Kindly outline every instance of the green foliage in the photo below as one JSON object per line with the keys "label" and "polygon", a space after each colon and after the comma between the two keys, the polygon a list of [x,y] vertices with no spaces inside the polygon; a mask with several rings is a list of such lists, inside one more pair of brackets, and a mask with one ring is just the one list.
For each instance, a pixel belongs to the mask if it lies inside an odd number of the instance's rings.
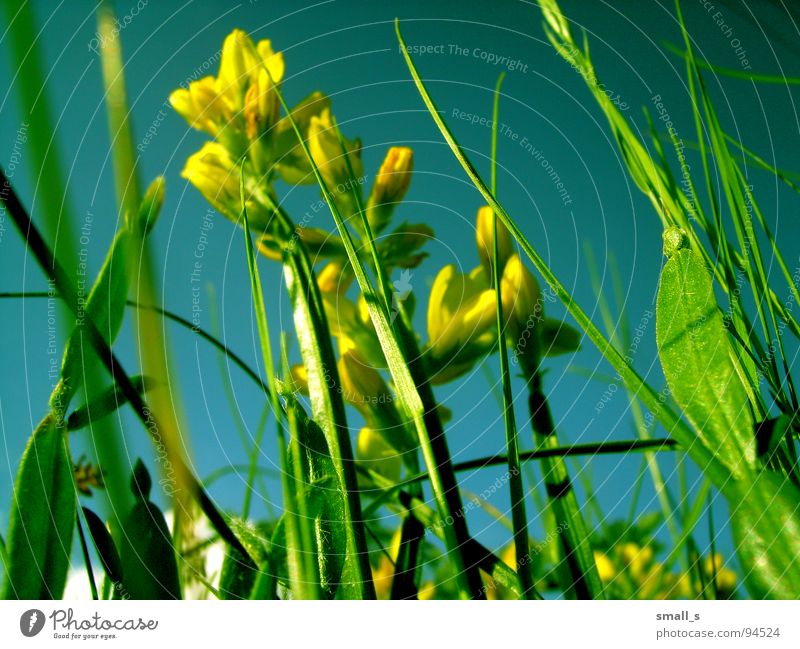
{"label": "green foliage", "polygon": [[699,442],[707,446],[734,475],[741,476],[755,465],[755,445],[753,418],[743,381],[734,361],[735,357],[716,302],[710,277],[701,257],[691,249],[683,248],[674,251],[663,267],[657,300],[656,329],[659,355],[664,373],[674,399],[698,432]]}
{"label": "green foliage", "polygon": [[131,481],[131,491],[134,497],[133,508],[120,520],[123,532],[119,541],[119,554],[123,588],[119,594],[122,599],[181,599],[181,594],[176,557],[169,529],[162,511],[148,498],[152,484],[149,473],[142,462],[138,460],[133,471]]}
{"label": "green foliage", "polygon": [[800,489],[788,479],[767,469],[757,473],[753,480],[738,481],[733,485],[729,499],[733,536],[738,555],[743,567],[744,577],[751,595],[755,598],[788,599],[795,600],[800,598]]}
{"label": "green foliage", "polygon": [[72,468],[68,456],[65,431],[56,424],[53,416],[47,416],[33,433],[25,450],[16,479],[8,533],[6,578],[2,591],[2,599],[60,599],[66,584],[76,509],[76,498],[72,480]]}

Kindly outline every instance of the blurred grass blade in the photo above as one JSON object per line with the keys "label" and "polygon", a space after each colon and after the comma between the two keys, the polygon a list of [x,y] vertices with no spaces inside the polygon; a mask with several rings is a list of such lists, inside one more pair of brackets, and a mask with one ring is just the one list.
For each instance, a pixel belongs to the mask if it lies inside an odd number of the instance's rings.
{"label": "blurred grass blade", "polygon": [[25,127],[25,135],[30,145],[32,161],[30,168],[31,177],[37,190],[35,198],[44,221],[44,229],[53,249],[57,251],[59,260],[66,268],[75,269],[78,261],[74,221],[72,216],[64,177],[60,163],[61,148],[56,137],[57,130],[50,114],[50,84],[46,82],[40,44],[43,40],[35,25],[35,6],[27,0],[10,0],[0,3],[5,11],[11,66],[17,73],[9,85],[16,84],[20,101],[24,121],[20,128]]}
{"label": "blurred grass blade", "polygon": [[[131,231],[127,272],[137,280],[135,300],[146,305],[155,305],[159,302],[155,279],[156,274],[146,234],[160,206],[163,194],[163,179],[156,179],[145,197],[141,196],[127,95],[121,37],[112,0],[102,0],[96,9],[102,69],[117,201],[120,219]],[[183,417],[177,380],[169,371],[170,348],[167,341],[163,319],[158,311],[146,309],[135,311],[135,329],[142,374],[153,377],[155,384],[149,395],[148,405],[160,425],[158,431],[171,471],[169,478],[175,487],[171,493],[175,498],[175,530],[180,535],[183,517],[193,511],[189,503],[193,495],[199,495],[205,509],[213,506],[205,493],[199,493],[184,456],[189,447],[189,429]],[[212,516],[219,522],[215,511]]]}
{"label": "blurred grass blade", "polygon": [[106,93],[105,98],[108,116],[116,195],[122,219],[128,220],[135,217],[139,209],[141,198],[127,97],[121,40],[112,0],[102,0],[97,9],[98,34],[100,35],[100,56],[104,85]]}
{"label": "blurred grass blade", "polygon": [[48,415],[32,434],[25,451],[16,478],[9,525],[7,553],[6,578],[0,599],[60,599],[63,593],[69,568],[73,529],[76,519],[76,498],[72,475],[72,466],[68,456],[66,435],[63,428],[57,427],[53,415]]}
{"label": "blurred grass blade", "polygon": [[[668,405],[662,402],[657,392],[645,382],[625,359],[602,334],[531,245],[516,224],[486,185],[460,147],[439,113],[419,75],[407,51],[403,48],[403,54],[418,90],[427,107],[430,114],[457,159],[473,183],[493,209],[555,294],[560,299],[582,330],[617,372],[632,394],[639,398],[643,403],[663,425],[670,435],[689,451],[692,457],[702,470],[716,477],[719,482],[725,482],[726,471],[705,445],[697,443],[694,433]],[[396,30],[400,45],[406,45],[396,21]]]}
{"label": "blurred grass blade", "polygon": [[[690,247],[667,251],[670,256],[662,270],[657,299],[656,330],[659,356],[664,373],[673,396],[704,442],[736,477],[755,466],[754,422],[744,384],[732,360],[733,353],[714,295],[711,279],[701,258]],[[665,247],[683,245],[684,235],[678,228],[665,231]]]}

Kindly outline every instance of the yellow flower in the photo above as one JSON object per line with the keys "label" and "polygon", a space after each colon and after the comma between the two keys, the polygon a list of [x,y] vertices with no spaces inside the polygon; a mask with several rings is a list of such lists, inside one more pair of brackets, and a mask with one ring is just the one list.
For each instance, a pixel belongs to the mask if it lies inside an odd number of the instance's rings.
{"label": "yellow flower", "polygon": [[274,85],[266,71],[262,69],[257,76],[257,80],[246,92],[244,104],[244,114],[247,136],[251,141],[257,139],[276,122],[280,111],[280,104],[277,95],[273,90]]}
{"label": "yellow flower", "polygon": [[231,218],[235,218],[239,211],[239,175],[238,168],[225,147],[215,142],[206,142],[199,151],[188,158],[181,175],[192,183],[217,210]]}
{"label": "yellow flower", "polygon": [[[316,180],[303,148],[299,144],[295,133],[288,118],[284,117],[276,124],[273,145],[273,153],[275,161],[275,166],[282,179],[289,184],[316,184]],[[322,112],[330,107],[330,99],[320,92],[314,92],[296,105],[290,112],[301,133],[307,133],[312,118],[319,116]]]}
{"label": "yellow flower", "polygon": [[331,335],[338,339],[340,353],[343,354],[352,349],[357,350],[360,356],[373,367],[380,368],[386,367],[386,362],[378,338],[362,297],[357,305],[341,293],[322,293],[323,305],[329,325]]}
{"label": "yellow flower", "polygon": [[[484,206],[478,209],[476,220],[476,242],[479,256],[488,276],[491,277],[493,251],[494,247],[493,230],[494,212],[490,206]],[[513,253],[513,242],[511,236],[505,226],[498,221],[497,225],[498,245],[498,266],[501,277],[506,262]]]}
{"label": "yellow flower", "polygon": [[518,254],[513,254],[507,259],[501,280],[501,291],[504,321],[506,322],[506,335],[513,350],[523,368],[530,372],[536,371],[538,363],[538,344],[534,336],[535,329],[544,318],[542,297],[537,281],[521,261]]}
{"label": "yellow flower", "polygon": [[[316,164],[343,217],[347,218],[357,213],[357,206],[352,191],[360,192],[359,180],[363,175],[363,165],[360,155],[360,142],[351,143],[344,141],[348,154],[346,158],[334,126],[330,108],[325,108],[319,115],[311,117],[308,132],[309,149]],[[347,162],[348,157],[353,173],[352,180],[348,171]]]}
{"label": "yellow flower", "polygon": [[612,562],[606,554],[598,551],[594,551],[594,557],[599,576],[603,583],[608,583],[615,577],[616,571]]}
{"label": "yellow flower", "polygon": [[[234,221],[238,221],[240,214],[240,177],[239,168],[225,147],[215,142],[206,142],[199,151],[188,158],[181,175],[192,183],[219,212]],[[259,202],[249,197],[246,202],[250,224],[255,229],[265,230],[272,214]]]}
{"label": "yellow flower", "polygon": [[333,261],[325,265],[318,274],[317,282],[321,292],[326,293],[336,293],[343,295],[347,290],[351,284],[354,278],[352,272],[349,271],[349,263],[344,259]]}
{"label": "yellow flower", "polygon": [[229,122],[233,116],[226,104],[217,94],[215,78],[210,75],[191,83],[187,89],[181,88],[172,92],[169,99],[172,106],[193,128],[207,132],[216,137],[220,132],[223,126]]}
{"label": "yellow flower", "polygon": [[360,410],[368,421],[372,419],[375,411],[385,411],[388,405],[392,404],[392,395],[384,380],[377,370],[366,362],[355,347],[342,352],[338,364],[340,380],[342,384],[343,398]]}
{"label": "yellow flower", "polygon": [[402,468],[402,458],[398,451],[389,444],[380,432],[370,427],[363,427],[359,433],[357,443],[357,457],[359,461],[365,468],[374,472],[395,483],[400,480]]}
{"label": "yellow flower", "polygon": [[385,228],[397,203],[405,196],[411,181],[413,165],[413,153],[411,149],[406,147],[391,147],[387,153],[376,176],[366,208],[367,217],[372,231],[376,234]]}
{"label": "yellow flower", "polygon": [[715,576],[715,585],[707,584],[707,589],[713,593],[715,587],[718,594],[719,598],[724,599],[731,598],[735,593],[737,585],[737,578],[735,573],[725,566],[724,557],[717,553],[712,556],[710,555],[706,556],[703,567],[709,583]]}
{"label": "yellow flower", "polygon": [[377,566],[372,568],[373,580],[377,598],[384,600],[390,599],[391,589],[395,568],[394,563],[398,557],[400,545],[401,535],[400,528],[393,536],[390,545],[386,550],[388,557],[382,551],[379,555]]}
{"label": "yellow flower", "polygon": [[434,600],[436,593],[436,587],[434,583],[430,581],[426,581],[419,587],[418,594],[418,599],[421,601]]}
{"label": "yellow flower", "polygon": [[428,343],[433,362],[441,373],[437,380],[446,380],[468,369],[480,355],[487,351],[495,339],[496,309],[495,291],[489,288],[486,274],[482,267],[477,267],[468,276],[458,272],[454,265],[446,265],[438,274],[431,290],[427,315]]}
{"label": "yellow flower", "polygon": [[534,277],[521,261],[518,254],[513,254],[508,258],[501,280],[501,292],[504,314],[512,316],[519,330],[527,326],[531,318],[535,320],[543,316],[543,308],[541,294],[538,283]]}
{"label": "yellow flower", "polygon": [[244,97],[250,85],[258,83],[258,77],[265,65],[275,85],[281,82],[284,72],[284,65],[282,53],[274,53],[269,40],[260,41],[257,47],[248,34],[241,30],[235,29],[225,39],[222,50],[219,73],[216,84],[218,94],[225,98],[228,104],[237,113],[244,107]]}

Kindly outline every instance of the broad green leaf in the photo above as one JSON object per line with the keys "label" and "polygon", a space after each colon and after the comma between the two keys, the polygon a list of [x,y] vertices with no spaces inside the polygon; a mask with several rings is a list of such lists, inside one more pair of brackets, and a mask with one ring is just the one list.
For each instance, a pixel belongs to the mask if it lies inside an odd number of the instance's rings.
{"label": "broad green leaf", "polygon": [[120,555],[123,577],[123,586],[117,592],[122,599],[181,599],[181,594],[176,557],[169,529],[163,514],[159,508],[149,500],[151,480],[143,464],[139,459],[134,469],[131,486],[135,502],[131,510],[121,521],[123,533],[120,540]]}
{"label": "broad green leaf", "polygon": [[673,236],[682,241],[681,230],[671,229],[665,232],[665,250],[672,253],[663,268],[657,297],[656,332],[660,361],[669,387],[675,400],[695,428],[702,443],[713,451],[734,475],[742,476],[747,469],[755,465],[754,425],[747,392],[733,361],[733,351],[716,302],[710,276],[701,257],[691,249],[683,247],[671,250],[669,242]]}
{"label": "broad green leaf", "polygon": [[69,567],[71,543],[76,511],[76,500],[72,477],[72,467],[67,454],[65,432],[62,428],[57,427],[52,416],[47,416],[33,433],[25,450],[16,479],[9,528],[7,552],[9,560],[6,570],[6,579],[0,599],[58,599],[62,596]]}
{"label": "broad green leaf", "polygon": [[757,472],[755,479],[737,481],[728,497],[731,519],[731,525],[735,546],[742,565],[744,577],[753,598],[800,599],[800,489],[786,478],[769,470]]}

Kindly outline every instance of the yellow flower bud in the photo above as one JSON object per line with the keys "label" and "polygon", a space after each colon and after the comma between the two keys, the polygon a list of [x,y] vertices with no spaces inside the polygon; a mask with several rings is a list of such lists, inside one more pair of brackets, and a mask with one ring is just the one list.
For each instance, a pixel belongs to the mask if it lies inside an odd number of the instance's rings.
{"label": "yellow flower bud", "polygon": [[291,367],[290,370],[291,375],[290,378],[292,384],[290,387],[293,392],[296,391],[306,395],[309,395],[308,379],[307,368],[302,364],[298,364]]}
{"label": "yellow flower bud", "polygon": [[354,278],[352,273],[349,270],[349,263],[344,259],[333,261],[325,265],[319,273],[317,282],[321,292],[326,293],[334,293],[344,294],[351,284]]}
{"label": "yellow flower bud", "polygon": [[357,407],[366,418],[370,418],[371,412],[377,409],[385,408],[387,403],[392,403],[392,395],[384,380],[377,370],[366,362],[356,349],[351,349],[342,353],[338,365],[343,395],[345,400]]}
{"label": "yellow flower bud", "polygon": [[245,93],[254,76],[261,67],[262,61],[250,36],[242,30],[235,29],[226,38],[223,44],[220,62],[220,67],[216,86],[218,94],[224,97],[236,114],[243,109]]}
{"label": "yellow flower bud", "polygon": [[390,220],[393,210],[406,194],[411,181],[413,165],[413,153],[411,149],[406,147],[391,147],[387,153],[376,176],[366,208],[367,217],[371,228],[375,234],[383,230]]}
{"label": "yellow flower bud", "polygon": [[[275,126],[274,151],[275,167],[283,180],[291,185],[304,184],[316,184],[316,180],[303,148],[299,145],[296,135],[288,118],[284,116]],[[320,116],[330,105],[330,98],[317,91],[308,96],[291,109],[291,114],[301,133],[308,133],[311,119]]]}
{"label": "yellow flower bud", "polygon": [[331,335],[337,338],[342,355],[350,349],[356,349],[360,357],[372,367],[386,367],[386,362],[378,339],[370,318],[362,319],[360,308],[344,295],[337,292],[322,292],[323,305],[329,325]]}
{"label": "yellow flower bud", "polygon": [[[360,155],[360,144],[344,141],[348,154],[346,158],[334,126],[330,110],[326,107],[320,115],[311,117],[308,133],[309,150],[343,218],[352,217],[357,211],[356,203],[352,193],[361,191],[359,180],[363,175],[363,165]],[[348,158],[354,174],[351,179],[347,165]]]}
{"label": "yellow flower bud", "polygon": [[158,176],[151,184],[146,191],[135,219],[129,218],[129,227],[134,224],[141,234],[146,234],[150,232],[154,226],[160,213],[163,203],[165,191],[165,180],[163,176]]}
{"label": "yellow flower bud", "polygon": [[230,218],[236,218],[239,211],[239,176],[238,169],[225,147],[215,142],[206,142],[200,150],[188,158],[181,175],[192,183],[216,209]]}
{"label": "yellow flower bud", "polygon": [[436,594],[436,588],[434,583],[430,581],[426,581],[421,584],[418,591],[418,600],[422,601],[433,600]]}
{"label": "yellow flower bud", "polygon": [[494,340],[495,334],[492,330],[496,317],[495,292],[489,288],[485,272],[480,266],[466,276],[458,272],[452,264],[443,268],[435,279],[430,295],[427,321],[430,351],[435,358],[441,359],[467,352],[466,347],[475,347],[483,349]]}
{"label": "yellow flower bud", "polygon": [[[491,277],[494,246],[493,232],[494,212],[490,206],[484,206],[478,209],[476,220],[476,242],[479,256],[488,276]],[[498,247],[498,267],[501,278],[507,260],[512,255],[514,250],[512,238],[505,226],[498,221],[497,225]]]}
{"label": "yellow flower bud", "polygon": [[508,317],[512,316],[520,331],[529,325],[529,319],[533,318],[534,322],[543,315],[543,308],[540,289],[537,281],[521,261],[518,254],[513,254],[508,258],[501,280],[501,290],[503,313]]}

